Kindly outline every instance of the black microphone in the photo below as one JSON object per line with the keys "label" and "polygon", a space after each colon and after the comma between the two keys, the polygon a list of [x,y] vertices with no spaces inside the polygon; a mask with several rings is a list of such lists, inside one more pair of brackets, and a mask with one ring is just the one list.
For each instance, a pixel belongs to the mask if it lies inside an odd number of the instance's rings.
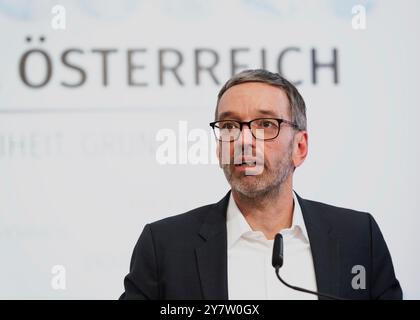
{"label": "black microphone", "polygon": [[283,264],[283,237],[279,232],[275,237],[273,246],[272,265],[275,269],[276,275],[279,280],[286,286],[294,290],[295,290],[315,295],[329,299],[334,300],[347,300],[342,298],[331,295],[313,291],[295,286],[289,284],[282,279],[279,274],[279,270]]}

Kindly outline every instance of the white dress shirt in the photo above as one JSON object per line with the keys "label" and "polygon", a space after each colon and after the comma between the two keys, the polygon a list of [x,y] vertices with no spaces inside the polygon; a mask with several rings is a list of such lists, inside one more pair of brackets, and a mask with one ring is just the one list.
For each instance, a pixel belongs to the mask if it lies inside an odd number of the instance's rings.
{"label": "white dress shirt", "polygon": [[[268,300],[273,299],[278,300],[289,299],[318,299],[315,295],[308,294],[290,289],[281,283],[275,275],[275,270],[271,264],[273,245],[274,240],[267,240],[262,231],[253,231],[240,211],[231,193],[227,210],[227,234],[228,256],[228,296],[230,300],[243,299],[251,299],[255,300],[262,299]],[[293,191],[294,205],[292,227],[280,231],[283,237],[284,253],[284,263],[280,270],[280,276],[289,284],[316,291],[317,289],[313,260],[309,241],[300,206],[296,196]]]}

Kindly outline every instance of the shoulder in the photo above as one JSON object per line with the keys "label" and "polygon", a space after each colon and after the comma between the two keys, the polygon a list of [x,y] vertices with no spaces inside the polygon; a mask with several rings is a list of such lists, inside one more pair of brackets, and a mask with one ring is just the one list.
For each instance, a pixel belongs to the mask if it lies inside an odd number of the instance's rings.
{"label": "shoulder", "polygon": [[341,207],[326,203],[307,199],[302,199],[304,206],[308,209],[312,211],[316,211],[324,216],[328,218],[332,218],[339,217],[345,219],[349,218],[352,219],[365,219],[371,217],[370,213],[363,211],[353,209],[344,207]]}
{"label": "shoulder", "polygon": [[201,225],[204,221],[212,209],[215,204],[209,204],[199,207],[198,207],[183,213],[174,215],[160,220],[155,221],[149,224],[152,230],[157,230],[166,231],[175,230],[179,232],[185,231],[189,229],[195,229]]}
{"label": "shoulder", "polygon": [[205,222],[213,224],[220,224],[221,220],[225,219],[225,213],[229,200],[230,190],[222,199],[215,203],[210,204],[198,207],[183,213],[171,216],[148,224],[152,230],[161,231],[176,231],[178,234],[185,231],[186,232],[198,231]]}
{"label": "shoulder", "polygon": [[[149,246],[154,247],[155,252],[165,253],[164,256],[176,257],[178,258],[182,256],[190,254],[198,246],[204,242],[200,232],[203,226],[211,217],[215,215],[214,208],[215,204],[210,204],[208,205],[202,206],[177,215],[170,216],[166,218],[149,223],[145,225],[141,236],[139,242],[143,242],[148,243]],[[144,238],[145,240],[141,239],[144,233]]]}
{"label": "shoulder", "polygon": [[338,233],[347,233],[350,231],[370,231],[371,225],[374,220],[371,214],[367,212],[333,205],[317,201],[299,198],[305,216],[305,220],[318,221],[322,223],[326,223]]}

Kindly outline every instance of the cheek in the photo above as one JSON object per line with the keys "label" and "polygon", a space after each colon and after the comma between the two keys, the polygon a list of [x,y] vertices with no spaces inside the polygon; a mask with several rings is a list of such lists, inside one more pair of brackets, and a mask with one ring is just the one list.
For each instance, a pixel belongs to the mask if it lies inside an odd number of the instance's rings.
{"label": "cheek", "polygon": [[277,156],[276,151],[275,149],[267,148],[267,146],[264,150],[264,162],[268,164],[275,163],[277,160]]}
{"label": "cheek", "polygon": [[266,143],[263,148],[264,160],[265,163],[270,164],[274,164],[282,160],[283,148],[279,142],[274,142],[276,143]]}

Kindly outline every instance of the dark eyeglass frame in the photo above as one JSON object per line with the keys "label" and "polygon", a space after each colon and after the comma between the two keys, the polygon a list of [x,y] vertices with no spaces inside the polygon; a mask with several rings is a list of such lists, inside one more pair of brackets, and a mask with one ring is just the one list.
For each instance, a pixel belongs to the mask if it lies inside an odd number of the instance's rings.
{"label": "dark eyeglass frame", "polygon": [[[244,125],[247,125],[250,130],[252,135],[255,139],[267,141],[272,140],[278,137],[280,131],[280,127],[282,123],[284,123],[290,126],[296,130],[300,130],[298,125],[294,122],[280,118],[258,118],[248,121],[243,121],[227,119],[215,121],[208,124],[212,127],[214,133],[217,140],[224,142],[231,142],[237,140],[239,137]],[[277,133],[274,137],[266,139],[260,139],[255,136],[251,129],[251,123],[258,120],[276,120],[278,123],[278,128]],[[235,122],[239,124],[239,132],[238,136],[234,139],[228,140],[223,140],[217,137],[215,130],[215,127],[220,129],[220,127],[217,127],[217,124],[225,121],[230,121]]]}

